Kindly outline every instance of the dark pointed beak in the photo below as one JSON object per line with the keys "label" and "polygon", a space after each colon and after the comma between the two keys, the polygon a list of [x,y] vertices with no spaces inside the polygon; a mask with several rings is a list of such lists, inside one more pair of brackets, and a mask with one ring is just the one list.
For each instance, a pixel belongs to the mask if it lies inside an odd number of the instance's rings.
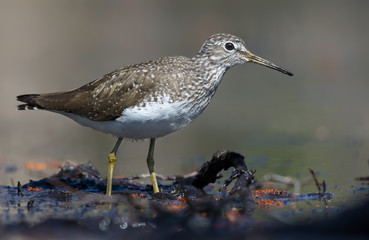
{"label": "dark pointed beak", "polygon": [[269,68],[276,70],[288,75],[289,76],[293,76],[293,74],[289,71],[283,68],[278,66],[275,64],[253,54],[249,52],[245,52],[247,53],[244,53],[245,59],[250,62],[262,65]]}

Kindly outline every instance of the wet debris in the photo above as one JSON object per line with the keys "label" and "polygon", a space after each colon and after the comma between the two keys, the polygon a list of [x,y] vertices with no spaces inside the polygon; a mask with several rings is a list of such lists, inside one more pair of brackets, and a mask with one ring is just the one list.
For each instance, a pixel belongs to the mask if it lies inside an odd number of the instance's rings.
{"label": "wet debris", "polygon": [[102,180],[102,178],[99,172],[93,167],[91,163],[85,164],[81,164],[77,165],[77,164],[71,162],[67,162],[67,163],[62,165],[59,172],[51,177],[56,178],[68,178],[76,180],[85,179],[89,179]]}
{"label": "wet debris", "polygon": [[[155,233],[155,239],[162,239],[179,234],[186,236],[193,234],[200,236],[227,237],[235,237],[249,234],[257,223],[252,217],[256,208],[278,208],[302,200],[315,200],[322,197],[328,199],[333,198],[331,194],[322,191],[314,195],[293,194],[286,191],[275,189],[261,189],[255,178],[255,170],[249,170],[242,155],[229,151],[217,151],[210,160],[206,162],[195,172],[181,176],[169,177],[161,176],[161,179],[172,182],[167,184],[160,184],[161,192],[153,195],[151,185],[143,184],[136,181],[146,176],[141,174],[130,178],[113,178],[113,195],[109,197],[105,195],[106,183],[97,170],[90,164],[81,164],[67,163],[63,165],[58,173],[48,178],[30,182],[20,187],[20,182],[16,188],[6,188],[8,200],[4,201],[8,209],[15,209],[16,214],[9,211],[2,215],[0,223],[5,221],[12,223],[20,222],[20,226],[26,222],[44,230],[48,223],[55,228],[54,224],[59,223],[68,227],[74,224],[80,229],[98,230],[108,235],[95,235],[110,237],[115,236],[126,237],[151,234]],[[222,172],[231,168],[235,170],[222,182]]]}
{"label": "wet debris", "polygon": [[247,180],[244,182],[244,186],[250,185],[254,180],[254,172],[248,170],[246,165],[244,161],[244,157],[237,153],[229,151],[217,151],[213,156],[211,160],[203,164],[194,176],[189,177],[184,179],[187,183],[194,186],[198,188],[202,188],[211,183],[213,183],[218,179],[223,176],[219,173],[223,170],[227,170],[231,167],[235,168],[234,175],[225,181],[224,188],[229,185],[229,183],[238,178],[242,176],[245,176]]}

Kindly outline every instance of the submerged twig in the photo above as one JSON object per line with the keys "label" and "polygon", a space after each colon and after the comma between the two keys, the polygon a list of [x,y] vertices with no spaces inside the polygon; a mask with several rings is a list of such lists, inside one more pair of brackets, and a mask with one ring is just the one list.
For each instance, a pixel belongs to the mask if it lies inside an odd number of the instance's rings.
{"label": "submerged twig", "polygon": [[314,181],[316,186],[318,189],[319,194],[322,195],[321,188],[316,176],[315,171],[310,168],[308,169],[312,175]]}
{"label": "submerged twig", "polygon": [[21,196],[21,186],[20,181],[18,181],[17,186],[17,193],[18,197]]}
{"label": "submerged twig", "polygon": [[309,170],[313,177],[315,184],[317,187],[319,192],[320,198],[320,199],[324,201],[325,205],[327,206],[328,204],[324,196],[326,192],[326,184],[324,180],[323,179],[322,185],[323,191],[321,188],[316,176],[315,172],[310,168],[309,169]]}

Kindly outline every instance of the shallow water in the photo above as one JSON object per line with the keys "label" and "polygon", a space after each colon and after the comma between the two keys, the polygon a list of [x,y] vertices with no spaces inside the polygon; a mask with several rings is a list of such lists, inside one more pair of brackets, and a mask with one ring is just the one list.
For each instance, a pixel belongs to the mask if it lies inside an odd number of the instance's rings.
{"label": "shallow water", "polygon": [[[368,142],[349,139],[340,139],[329,141],[319,141],[314,139],[303,137],[296,137],[292,138],[284,137],[260,137],[245,141],[245,146],[248,150],[248,154],[249,158],[248,165],[257,169],[257,178],[262,179],[266,175],[272,173],[276,173],[280,175],[289,176],[295,179],[306,183],[301,185],[301,193],[317,192],[317,188],[312,180],[308,180],[310,176],[309,168],[314,170],[320,182],[325,181],[326,185],[326,191],[335,195],[332,199],[328,201],[329,211],[326,210],[325,204],[314,201],[302,201],[294,203],[293,209],[299,209],[300,214],[295,215],[290,213],[291,222],[295,218],[300,220],[318,216],[332,215],[345,209],[359,204],[368,199],[369,194],[368,182],[362,181],[358,181],[357,178],[369,175],[369,164],[368,159],[369,153]],[[287,211],[292,211],[290,205],[282,209],[272,209],[275,214],[282,215]],[[293,187],[286,188],[285,186],[278,185],[283,189],[287,189],[293,192]]]}

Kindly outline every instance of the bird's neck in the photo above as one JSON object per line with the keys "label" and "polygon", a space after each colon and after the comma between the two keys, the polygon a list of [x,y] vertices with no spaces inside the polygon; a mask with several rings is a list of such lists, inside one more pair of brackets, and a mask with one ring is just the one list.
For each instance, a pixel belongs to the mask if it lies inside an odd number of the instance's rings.
{"label": "bird's neck", "polygon": [[196,67],[197,71],[195,81],[199,81],[202,83],[198,84],[201,86],[202,97],[209,98],[209,101],[215,93],[224,75],[228,68],[223,65],[217,63],[212,61],[205,55],[198,54],[191,59]]}
{"label": "bird's neck", "polygon": [[199,53],[196,55],[191,59],[198,70],[199,73],[202,73],[203,76],[200,76],[204,79],[210,82],[212,82],[215,88],[217,87],[222,79],[222,78],[225,73],[225,72],[230,68],[219,62],[213,61],[205,54],[201,54]]}

